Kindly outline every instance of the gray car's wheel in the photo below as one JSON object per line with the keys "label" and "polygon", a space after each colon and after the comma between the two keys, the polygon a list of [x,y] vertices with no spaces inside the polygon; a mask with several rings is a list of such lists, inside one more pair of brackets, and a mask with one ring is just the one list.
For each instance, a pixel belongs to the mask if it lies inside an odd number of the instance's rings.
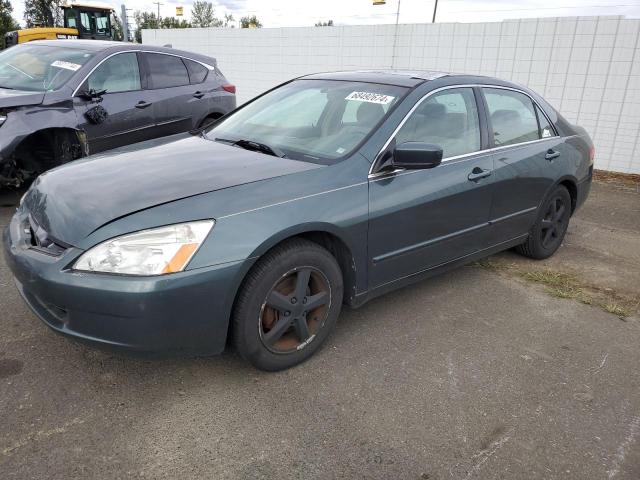
{"label": "gray car's wheel", "polygon": [[558,185],[547,198],[541,207],[539,215],[526,242],[516,248],[517,252],[525,256],[536,259],[544,259],[549,257],[555,253],[562,243],[567,230],[571,213],[571,198],[567,189],[563,185]]}
{"label": "gray car's wheel", "polygon": [[275,248],[258,261],[248,274],[240,290],[233,312],[233,342],[240,355],[259,369],[270,371],[286,369],[302,362],[311,356],[323,343],[334,327],[341,309],[343,294],[343,280],[340,267],[330,252],[315,243],[301,239],[293,239]]}

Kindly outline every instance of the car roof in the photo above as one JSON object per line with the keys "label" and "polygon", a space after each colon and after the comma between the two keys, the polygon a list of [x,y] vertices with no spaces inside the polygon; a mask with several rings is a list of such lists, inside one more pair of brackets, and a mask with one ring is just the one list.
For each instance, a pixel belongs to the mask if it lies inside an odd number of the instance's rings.
{"label": "car roof", "polygon": [[91,40],[77,40],[66,39],[62,40],[39,40],[28,43],[61,48],[75,48],[94,52],[103,51],[108,51],[113,52],[129,50],[140,50],[178,55],[211,64],[215,66],[216,62],[215,58],[192,52],[178,50],[168,47],[162,47],[115,41]]}
{"label": "car roof", "polygon": [[472,82],[509,86],[516,86],[510,82],[490,77],[467,74],[454,73],[441,71],[417,70],[395,70],[391,69],[387,70],[382,69],[380,70],[369,70],[347,71],[330,72],[307,75],[299,78],[306,79],[315,79],[348,81],[384,84],[411,88],[423,83],[445,77],[451,78],[452,83],[458,83],[465,80]]}
{"label": "car roof", "polygon": [[61,39],[57,40],[40,40],[29,42],[29,44],[34,44],[62,48],[74,48],[95,51],[99,51],[118,46],[124,44],[121,42],[94,40],[82,40]]}

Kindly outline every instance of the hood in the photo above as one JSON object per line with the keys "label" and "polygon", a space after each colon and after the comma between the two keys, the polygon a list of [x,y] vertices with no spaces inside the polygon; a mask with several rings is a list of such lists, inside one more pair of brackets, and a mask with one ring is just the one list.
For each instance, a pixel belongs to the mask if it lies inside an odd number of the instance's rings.
{"label": "hood", "polygon": [[45,173],[38,178],[26,195],[22,206],[51,237],[68,244],[75,245],[102,226],[124,216],[162,204],[200,194],[270,178],[322,167],[311,163],[275,157],[207,140],[199,136],[181,135],[145,142],[74,162]]}
{"label": "hood", "polygon": [[37,105],[43,102],[44,96],[44,92],[38,92],[15,90],[0,88],[0,108],[9,108],[13,107]]}

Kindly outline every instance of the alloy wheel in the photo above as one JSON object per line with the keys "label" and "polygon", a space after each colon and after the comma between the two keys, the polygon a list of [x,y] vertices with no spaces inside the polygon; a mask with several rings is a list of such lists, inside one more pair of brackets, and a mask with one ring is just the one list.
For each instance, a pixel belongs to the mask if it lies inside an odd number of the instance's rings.
{"label": "alloy wheel", "polygon": [[541,243],[544,248],[549,248],[563,236],[566,227],[565,216],[567,206],[561,197],[555,197],[550,202],[546,213],[541,222]]}
{"label": "alloy wheel", "polygon": [[259,328],[260,338],[267,349],[275,353],[287,354],[300,350],[310,344],[325,324],[331,303],[331,290],[328,279],[321,271],[313,267],[300,267],[289,271],[280,278],[270,290],[262,305],[259,321]]}

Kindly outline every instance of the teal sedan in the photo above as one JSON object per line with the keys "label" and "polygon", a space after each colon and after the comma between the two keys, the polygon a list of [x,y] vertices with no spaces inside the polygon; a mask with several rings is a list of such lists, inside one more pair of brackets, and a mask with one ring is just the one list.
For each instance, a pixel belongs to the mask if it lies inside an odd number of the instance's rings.
{"label": "teal sedan", "polygon": [[41,175],[28,190],[4,235],[4,252],[20,292],[31,308],[51,329],[83,341],[136,350],[216,354],[230,344],[256,368],[279,371],[309,359],[330,336],[344,304],[355,308],[378,295],[511,247],[534,260],[549,257],[561,246],[572,213],[586,200],[591,184],[594,148],[584,129],[570,124],[539,95],[521,86],[493,78],[428,72],[367,71],[318,74],[297,78],[259,96],[204,129],[129,146],[67,164]]}

